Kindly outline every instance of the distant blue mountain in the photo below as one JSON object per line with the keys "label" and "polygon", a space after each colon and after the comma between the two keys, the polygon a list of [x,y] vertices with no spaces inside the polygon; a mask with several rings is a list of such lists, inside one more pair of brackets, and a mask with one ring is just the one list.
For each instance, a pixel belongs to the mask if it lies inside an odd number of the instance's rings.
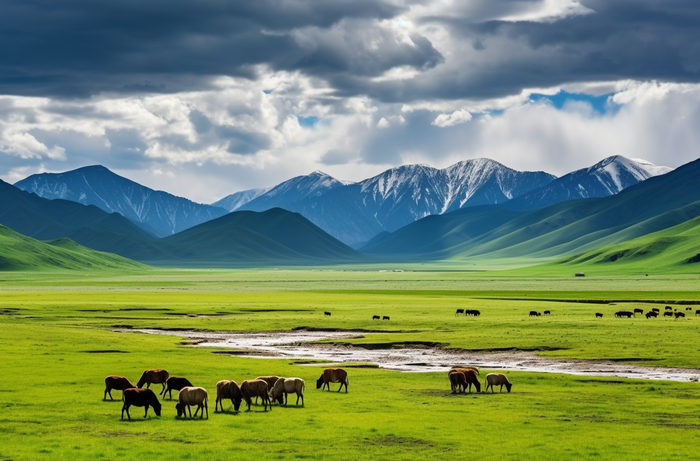
{"label": "distant blue mountain", "polygon": [[143,228],[158,237],[171,235],[215,218],[225,215],[228,211],[224,208],[201,204],[161,191],[156,191],[120,176],[100,165],[85,167],[63,173],[46,173],[32,175],[16,183],[16,187],[48,199],[64,199],[87,205],[94,205],[108,212],[116,212],[137,223]]}

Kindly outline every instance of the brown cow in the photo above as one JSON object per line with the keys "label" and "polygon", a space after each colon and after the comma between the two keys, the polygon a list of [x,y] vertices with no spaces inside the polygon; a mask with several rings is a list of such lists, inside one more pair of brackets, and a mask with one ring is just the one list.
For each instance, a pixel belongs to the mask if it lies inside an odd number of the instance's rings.
{"label": "brown cow", "polygon": [[183,377],[169,377],[166,383],[167,388],[162,391],[161,395],[165,398],[166,393],[169,394],[169,398],[172,399],[172,390],[180,391],[183,387],[193,387],[193,384],[187,379]]}
{"label": "brown cow", "polygon": [[222,380],[217,383],[217,395],[215,407],[215,413],[218,409],[218,406],[221,405],[221,410],[223,413],[223,399],[230,399],[235,411],[239,410],[241,402],[243,398],[240,388],[236,382],[232,380]]}
{"label": "brown cow", "polygon": [[494,385],[500,385],[500,393],[504,385],[506,386],[507,392],[511,393],[512,384],[504,374],[490,373],[486,377],[487,387],[486,385],[485,392],[489,391],[488,390],[490,386],[493,394],[494,390]]}
{"label": "brown cow", "polygon": [[269,391],[267,382],[259,379],[253,380],[246,380],[241,383],[240,388],[242,396],[246,403],[249,411],[251,406],[251,397],[260,397],[263,403],[266,412],[268,404],[271,410],[272,408],[272,404],[269,398]]}
{"label": "brown cow", "polygon": [[187,417],[186,411],[189,413],[190,418],[192,418],[191,407],[195,405],[197,406],[194,416],[194,418],[201,409],[200,420],[204,417],[205,410],[208,418],[208,393],[203,387],[186,387],[181,388],[178,397],[179,402],[176,405],[177,417]]}
{"label": "brown cow", "polygon": [[348,377],[347,373],[344,369],[340,368],[326,368],[323,372],[319,379],[317,381],[317,389],[324,389],[327,385],[330,392],[330,383],[340,383],[340,386],[338,392],[340,392],[344,384],[347,394],[348,390]]}
{"label": "brown cow", "polygon": [[106,400],[106,396],[109,394],[111,400],[114,400],[111,394],[111,390],[116,390],[123,391],[127,389],[136,387],[125,377],[112,375],[105,378],[105,385],[106,387],[104,395],[103,400]]}
{"label": "brown cow", "polygon": [[147,417],[148,406],[152,406],[157,416],[161,416],[161,406],[154,392],[149,389],[131,388],[123,391],[122,401],[124,402],[121,417],[122,421],[125,410],[129,420],[130,420],[129,407],[134,406],[145,407],[145,413],[144,418]]}
{"label": "brown cow", "polygon": [[156,384],[161,383],[163,387],[164,392],[166,388],[166,383],[169,377],[168,371],[163,369],[152,369],[144,371],[141,377],[138,382],[136,387],[141,388],[145,384],[147,384],[147,388],[150,388],[150,384]]}
{"label": "brown cow", "polygon": [[480,391],[481,386],[479,381],[477,377],[477,373],[473,370],[468,370],[461,372],[464,374],[465,380],[469,387],[469,393],[471,393],[471,386],[472,384],[476,387],[476,392],[479,393]]}
{"label": "brown cow", "polygon": [[451,386],[452,393],[460,392],[464,392],[467,384],[463,372],[459,371],[452,371],[448,374]]}
{"label": "brown cow", "polygon": [[[281,377],[275,376],[260,376],[255,379],[260,379],[265,381],[268,385],[268,389],[272,389],[275,384],[280,378]],[[255,403],[257,406],[258,402],[258,398],[256,395],[255,399]]]}
{"label": "brown cow", "polygon": [[299,398],[301,398],[302,406],[304,406],[304,397],[303,393],[305,388],[305,383],[303,379],[299,378],[281,378],[275,383],[274,387],[270,390],[270,396],[273,401],[277,400],[280,405],[287,405],[287,395],[294,392],[297,396],[296,406],[299,404]]}

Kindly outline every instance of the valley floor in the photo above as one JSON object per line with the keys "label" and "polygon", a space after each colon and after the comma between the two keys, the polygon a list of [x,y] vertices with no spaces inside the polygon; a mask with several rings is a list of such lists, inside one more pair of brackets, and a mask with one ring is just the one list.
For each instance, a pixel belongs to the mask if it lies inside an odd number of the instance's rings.
{"label": "valley floor", "polygon": [[[700,318],[693,315],[700,306],[698,275],[591,277],[545,277],[439,270],[390,272],[365,267],[307,270],[149,270],[135,274],[113,273],[92,276],[76,273],[0,273],[0,353],[3,357],[4,384],[0,388],[0,459],[297,459],[430,459],[472,456],[482,459],[565,459],[595,457],[599,459],[691,458],[700,442],[700,383],[505,371],[514,384],[512,393],[452,395],[445,372],[406,373],[358,364],[346,366],[351,380],[348,394],[315,390],[323,365],[310,360],[270,359],[230,355],[230,349],[194,347],[186,337],[125,333],[115,330],[146,328],[181,330],[257,332],[306,329],[373,331],[361,337],[334,341],[377,349],[422,345],[484,352],[507,349],[533,351],[544,358],[591,359],[660,367],[700,368]],[[146,368],[167,368],[172,376],[184,376],[209,391],[209,421],[176,420],[174,401],[165,400],[161,418],[133,407],[131,422],[120,420],[120,392],[113,391],[116,401],[102,401],[105,375],[125,375],[135,382]],[[306,379],[305,406],[276,407],[264,413],[261,406],[235,413],[227,400],[224,414],[214,413],[215,385],[219,379],[241,380],[272,374]],[[689,313],[685,319],[614,318],[617,310],[666,308]],[[480,317],[455,316],[456,309],[479,309]],[[550,316],[529,317],[530,311],[551,310]],[[372,321],[372,315],[389,316],[390,321]]]}

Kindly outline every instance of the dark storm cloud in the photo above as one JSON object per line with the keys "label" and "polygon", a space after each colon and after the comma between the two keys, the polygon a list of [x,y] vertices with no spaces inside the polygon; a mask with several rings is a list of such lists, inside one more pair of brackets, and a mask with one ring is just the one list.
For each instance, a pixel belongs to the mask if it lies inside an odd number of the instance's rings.
{"label": "dark storm cloud", "polygon": [[363,47],[347,50],[324,47],[324,41],[304,40],[302,44],[290,32],[302,29],[327,30],[345,20],[389,19],[404,10],[382,0],[336,0],[329,2],[302,0],[195,1],[191,0],[70,0],[58,2],[50,0],[5,0],[0,5],[0,93],[31,95],[87,95],[102,91],[145,92],[170,92],[205,87],[208,77],[222,75],[252,77],[252,65],[267,64],[276,69],[292,70],[306,67],[312,73],[344,72],[375,75],[394,65],[424,66],[437,62],[440,53],[422,43],[415,52],[410,44],[405,44],[358,59],[348,51],[361,54]]}

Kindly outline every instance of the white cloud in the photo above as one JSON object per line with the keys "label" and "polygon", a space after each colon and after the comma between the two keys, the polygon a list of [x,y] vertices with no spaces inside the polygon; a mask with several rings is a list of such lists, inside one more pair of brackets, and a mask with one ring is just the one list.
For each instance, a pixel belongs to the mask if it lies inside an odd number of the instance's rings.
{"label": "white cloud", "polygon": [[465,110],[458,110],[450,114],[439,114],[431,124],[443,128],[452,126],[470,121],[472,118],[472,114]]}

